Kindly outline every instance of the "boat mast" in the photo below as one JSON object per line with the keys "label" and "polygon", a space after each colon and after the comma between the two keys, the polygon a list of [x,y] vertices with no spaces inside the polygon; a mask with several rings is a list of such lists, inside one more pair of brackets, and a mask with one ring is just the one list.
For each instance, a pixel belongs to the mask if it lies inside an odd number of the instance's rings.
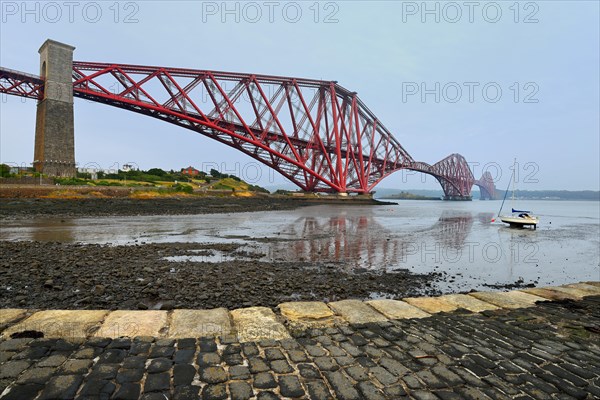
{"label": "boat mast", "polygon": [[512,189],[511,208],[511,213],[513,209],[514,210],[515,189],[515,182],[516,178],[515,174],[516,166],[516,159],[515,157],[513,164],[513,169],[511,177],[512,183]]}
{"label": "boat mast", "polygon": [[[511,184],[511,181],[513,181],[513,201],[514,199],[514,184],[513,177],[515,172],[513,166],[513,169],[510,180],[506,189],[505,192],[501,206],[498,213],[498,217],[499,217],[501,212],[507,196],[508,190]],[[494,220],[496,219],[492,219],[492,222],[496,221]],[[515,161],[516,163],[516,159],[515,157]]]}

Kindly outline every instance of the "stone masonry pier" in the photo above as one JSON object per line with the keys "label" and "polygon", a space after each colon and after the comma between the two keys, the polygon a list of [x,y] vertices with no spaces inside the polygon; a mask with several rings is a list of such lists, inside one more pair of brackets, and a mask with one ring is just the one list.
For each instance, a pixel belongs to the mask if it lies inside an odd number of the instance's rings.
{"label": "stone masonry pier", "polygon": [[74,47],[48,39],[39,49],[40,59],[40,75],[45,81],[43,97],[37,104],[34,158],[33,165],[37,171],[51,176],[74,177],[76,172],[74,141],[74,120],[72,76]]}
{"label": "stone masonry pier", "polygon": [[483,292],[427,298],[408,298],[401,301],[389,300],[285,303],[279,305],[277,313],[268,308],[254,307],[229,311],[224,309],[159,311],[55,310],[1,310],[0,315],[0,399],[252,399],[403,399],[591,399],[600,397],[600,282],[588,282],[561,286],[506,292]]}

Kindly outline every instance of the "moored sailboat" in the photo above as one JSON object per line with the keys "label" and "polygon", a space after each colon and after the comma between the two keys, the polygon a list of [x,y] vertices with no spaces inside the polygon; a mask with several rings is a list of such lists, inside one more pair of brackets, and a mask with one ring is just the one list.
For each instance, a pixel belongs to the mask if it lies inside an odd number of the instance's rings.
{"label": "moored sailboat", "polygon": [[[506,223],[510,225],[510,227],[516,227],[520,228],[532,226],[535,230],[539,222],[539,218],[533,215],[531,211],[519,210],[515,209],[511,206],[512,214],[510,215],[500,215],[508,192],[508,187],[507,187],[502,204],[498,213],[498,216],[502,222]],[[512,197],[511,204],[514,204],[515,196],[514,181],[514,177],[516,162],[516,158],[513,167],[513,171],[511,176],[512,186]]]}
{"label": "moored sailboat", "polygon": [[527,211],[519,210],[512,209],[512,215],[508,216],[507,215],[503,215],[499,217],[502,222],[507,223],[511,226],[516,227],[525,227],[532,226],[535,230],[540,219],[538,217],[531,215],[531,211]]}

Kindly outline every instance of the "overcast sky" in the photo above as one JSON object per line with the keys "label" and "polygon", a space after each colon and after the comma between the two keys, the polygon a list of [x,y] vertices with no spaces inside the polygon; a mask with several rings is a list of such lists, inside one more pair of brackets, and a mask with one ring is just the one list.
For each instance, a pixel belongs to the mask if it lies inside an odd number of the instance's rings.
{"label": "overcast sky", "polygon": [[[478,179],[486,165],[495,176],[498,165],[503,172],[496,185],[504,189],[508,181],[513,157],[519,160],[519,189],[598,190],[600,184],[599,69],[599,1],[478,2],[426,2],[389,2],[360,1],[344,2],[179,2],[175,1],[121,2],[40,2],[2,1],[2,22],[0,26],[0,66],[39,74],[39,46],[48,38],[76,46],[74,60],[168,66],[270,74],[334,80],[357,93],[416,160],[433,163],[454,152],[465,155]],[[131,162],[142,168],[180,169],[189,165],[204,169],[214,167],[266,186],[287,182],[261,165],[258,180],[256,162],[233,149],[188,130],[123,110],[75,99],[76,159],[80,167],[94,162],[104,168]],[[0,162],[30,165],[33,159],[36,101],[4,96],[0,102]],[[424,183],[418,174],[397,172],[382,182],[380,187],[429,189],[440,187],[430,176]]]}

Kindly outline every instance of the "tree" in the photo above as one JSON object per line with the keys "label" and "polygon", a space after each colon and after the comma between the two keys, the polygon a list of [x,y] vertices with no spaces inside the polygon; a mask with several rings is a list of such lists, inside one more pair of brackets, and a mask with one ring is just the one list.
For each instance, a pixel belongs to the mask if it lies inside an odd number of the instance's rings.
{"label": "tree", "polygon": [[77,172],[76,175],[77,178],[84,179],[91,179],[91,175],[90,173],[82,172]]}
{"label": "tree", "polygon": [[211,169],[210,172],[210,174],[212,177],[219,178],[221,177],[221,173],[217,170],[215,169]]}
{"label": "tree", "polygon": [[11,175],[10,172],[10,166],[6,164],[0,164],[0,176],[3,177],[8,177]]}
{"label": "tree", "polygon": [[147,173],[145,174],[159,176],[161,177],[166,175],[167,173],[167,172],[159,168],[153,168],[145,172]]}

